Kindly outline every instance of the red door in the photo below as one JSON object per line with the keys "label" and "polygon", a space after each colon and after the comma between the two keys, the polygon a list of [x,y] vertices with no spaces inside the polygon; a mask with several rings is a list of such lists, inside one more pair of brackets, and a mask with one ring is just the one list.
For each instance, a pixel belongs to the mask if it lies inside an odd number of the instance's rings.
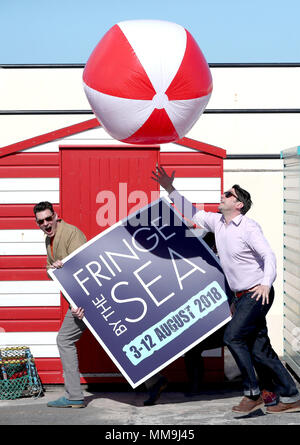
{"label": "red door", "polygon": [[[159,147],[141,148],[107,148],[61,147],[60,151],[61,155],[61,216],[65,221],[78,227],[84,232],[88,240],[109,227],[115,222],[127,216],[129,212],[143,206],[158,197],[157,193],[158,187],[151,177],[151,172],[158,162]],[[80,367],[80,371],[83,375],[82,382],[103,381],[106,376],[111,382],[111,378],[120,373],[113,363],[89,331],[86,330],[78,343],[78,351]],[[62,320],[67,309],[67,303],[63,298],[62,305]],[[156,195],[151,195],[151,191],[156,191]]]}

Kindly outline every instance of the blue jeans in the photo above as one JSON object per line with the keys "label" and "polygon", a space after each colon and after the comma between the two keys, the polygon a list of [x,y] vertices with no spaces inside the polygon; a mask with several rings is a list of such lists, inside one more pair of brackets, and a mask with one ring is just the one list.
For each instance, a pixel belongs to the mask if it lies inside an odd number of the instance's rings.
{"label": "blue jeans", "polygon": [[277,392],[280,397],[280,401],[284,403],[291,403],[300,399],[300,395],[292,378],[277,356],[271,345],[266,324],[266,315],[272,305],[274,298],[274,290],[272,286],[269,296],[269,303],[262,305],[261,299],[251,298],[253,292],[246,293],[239,298],[234,297],[235,311],[231,321],[227,325],[224,335],[224,342],[231,352],[241,372],[243,381],[244,392],[245,396],[258,395],[260,392],[254,368],[255,364],[268,368]]}

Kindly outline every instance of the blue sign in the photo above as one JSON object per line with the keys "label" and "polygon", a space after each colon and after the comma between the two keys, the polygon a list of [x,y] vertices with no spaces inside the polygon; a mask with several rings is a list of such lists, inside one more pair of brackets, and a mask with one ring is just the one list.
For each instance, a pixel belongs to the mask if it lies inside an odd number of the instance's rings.
{"label": "blue sign", "polygon": [[72,306],[84,308],[85,314],[84,321],[88,327],[130,384],[134,388],[163,368],[221,327],[231,319],[227,296],[230,291],[217,257],[207,245],[188,228],[183,218],[165,199],[161,198],[114,225],[91,240],[63,260],[64,266],[60,269],[55,269],[50,272],[53,279],[58,282],[61,290]]}

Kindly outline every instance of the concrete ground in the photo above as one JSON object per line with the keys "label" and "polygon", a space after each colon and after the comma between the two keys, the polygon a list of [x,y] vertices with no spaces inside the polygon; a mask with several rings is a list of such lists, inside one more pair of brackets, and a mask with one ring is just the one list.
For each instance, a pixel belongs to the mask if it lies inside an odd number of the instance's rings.
{"label": "concrete ground", "polygon": [[82,409],[70,409],[48,408],[46,405],[48,401],[56,399],[64,394],[63,386],[48,386],[44,396],[36,399],[32,398],[22,398],[14,400],[0,400],[0,425],[103,425],[107,426],[154,425],[166,425],[178,427],[184,425],[300,425],[300,412],[277,415],[266,414],[264,410],[259,410],[247,416],[242,416],[231,411],[232,406],[240,401],[242,394],[240,384],[232,383],[217,384],[204,388],[200,395],[188,398],[181,392],[177,392],[171,388],[162,393],[161,397],[156,405],[148,407],[143,406],[143,402],[147,396],[146,392],[136,392],[126,385],[116,390],[104,390],[85,388],[86,408]]}
{"label": "concrete ground", "polygon": [[[157,428],[161,425],[179,428],[183,426],[214,425],[300,425],[300,412],[274,415],[266,414],[264,409],[255,411],[246,417],[232,412],[232,407],[242,399],[242,386],[239,371],[230,353],[225,349],[225,373],[226,379],[225,383],[206,384],[198,396],[188,397],[184,395],[184,385],[169,384],[167,388],[162,394],[156,405],[147,407],[142,404],[148,396],[143,389],[143,385],[136,390],[132,390],[128,383],[120,385],[108,384],[84,386],[86,409],[74,409],[48,408],[46,403],[64,395],[64,385],[46,385],[44,396],[39,398],[21,398],[14,400],[0,400],[0,425],[102,425],[102,432],[109,431],[117,427],[144,426],[149,429],[152,425]],[[295,381],[297,386],[300,392],[300,383]]]}

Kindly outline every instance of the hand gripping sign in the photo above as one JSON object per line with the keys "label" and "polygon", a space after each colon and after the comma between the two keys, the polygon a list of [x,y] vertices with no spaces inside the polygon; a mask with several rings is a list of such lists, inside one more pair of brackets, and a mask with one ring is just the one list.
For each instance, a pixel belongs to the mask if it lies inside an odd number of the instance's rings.
{"label": "hand gripping sign", "polygon": [[64,295],[73,307],[83,307],[85,312],[84,322],[131,385],[134,388],[176,359],[228,322],[231,317],[227,296],[230,292],[218,259],[202,240],[189,230],[183,219],[163,197],[117,223],[91,240],[64,259],[64,266],[60,269],[55,269],[50,272],[52,278],[57,281]]}

